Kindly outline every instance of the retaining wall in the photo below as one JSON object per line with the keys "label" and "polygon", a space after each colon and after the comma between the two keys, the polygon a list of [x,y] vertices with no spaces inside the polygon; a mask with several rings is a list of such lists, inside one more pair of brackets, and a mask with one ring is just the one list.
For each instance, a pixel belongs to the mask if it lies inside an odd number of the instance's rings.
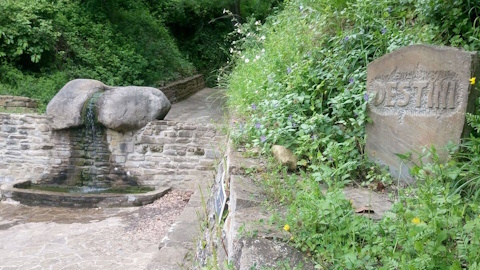
{"label": "retaining wall", "polygon": [[[161,120],[150,122],[147,126],[134,132],[119,133],[111,130],[107,130],[106,139],[110,157],[111,168],[117,168],[135,178],[140,184],[152,186],[166,186],[185,189],[194,189],[200,180],[207,176],[212,175],[213,164],[219,153],[219,146],[223,145],[224,136],[217,131],[213,125],[200,125]],[[75,130],[66,130],[54,131],[50,129],[50,119],[42,115],[0,114],[0,184],[23,180],[29,180],[35,183],[49,181],[67,171],[77,164],[86,162],[87,158],[82,158],[73,142],[82,134]]]}
{"label": "retaining wall", "polygon": [[225,136],[215,129],[214,125],[183,123],[162,120],[150,122],[147,126],[135,132],[119,133],[108,129],[107,137],[112,155],[111,162],[122,167],[131,174],[137,177],[142,184],[155,186],[160,184],[175,188],[195,189],[198,183],[198,179],[202,179],[206,176],[211,176],[215,160],[220,157],[220,147],[224,144]]}
{"label": "retaining wall", "polygon": [[199,74],[191,77],[186,78],[182,80],[176,81],[165,86],[159,88],[167,97],[171,103],[175,103],[185,99],[204,88],[205,88],[205,81],[203,75]]}
{"label": "retaining wall", "polygon": [[43,175],[48,174],[52,165],[62,161],[53,158],[54,151],[61,151],[61,146],[57,147],[51,142],[54,136],[49,127],[49,120],[46,116],[38,115],[32,115],[10,114],[0,113],[0,184],[7,182],[12,182],[18,179],[35,181]]}
{"label": "retaining wall", "polygon": [[0,108],[6,110],[12,110],[16,112],[30,113],[34,113],[37,111],[38,105],[37,101],[33,99],[25,97],[15,96],[4,95],[0,95]]}

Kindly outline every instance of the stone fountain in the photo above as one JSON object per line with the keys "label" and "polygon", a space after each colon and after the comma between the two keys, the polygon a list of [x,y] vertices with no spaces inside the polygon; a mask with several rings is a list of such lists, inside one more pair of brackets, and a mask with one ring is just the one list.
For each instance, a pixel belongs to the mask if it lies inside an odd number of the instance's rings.
{"label": "stone fountain", "polygon": [[[136,177],[113,161],[107,140],[107,129],[113,130],[117,132],[124,133],[140,129],[153,120],[161,120],[166,116],[171,107],[169,100],[161,91],[155,88],[130,86],[124,87],[110,87],[97,80],[77,79],[67,83],[50,102],[47,107],[47,115],[51,120],[51,129],[63,140],[69,141],[65,150],[68,154],[68,162],[54,167],[48,174],[43,176],[39,184],[35,184],[30,181],[17,182],[2,186],[3,197],[8,197],[26,204],[79,207],[120,206],[139,205],[149,203],[163,195],[170,188],[158,188],[142,194],[96,194],[108,189],[119,190],[137,187],[141,190]],[[53,188],[63,189],[68,188],[70,192],[52,192]],[[32,185],[37,188],[31,190]]]}

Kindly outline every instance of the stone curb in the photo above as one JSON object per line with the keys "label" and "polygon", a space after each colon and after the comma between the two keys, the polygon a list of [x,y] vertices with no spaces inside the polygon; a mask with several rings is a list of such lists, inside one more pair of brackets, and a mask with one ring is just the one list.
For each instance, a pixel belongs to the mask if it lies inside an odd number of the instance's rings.
{"label": "stone curb", "polygon": [[285,263],[292,267],[300,265],[304,265],[307,269],[313,269],[313,265],[297,250],[287,244],[289,235],[285,233],[279,228],[269,223],[271,213],[261,205],[265,200],[262,187],[257,184],[246,172],[251,171],[256,173],[265,171],[265,162],[259,158],[246,158],[241,156],[241,153],[232,150],[227,153],[230,193],[228,214],[223,227],[223,237],[222,242],[226,243],[227,248],[226,253],[226,258],[234,267],[234,269],[252,269],[252,267],[277,267],[281,263]]}
{"label": "stone curb", "polygon": [[194,243],[200,232],[201,227],[200,220],[203,220],[205,216],[202,209],[202,190],[206,190],[206,187],[201,187],[193,193],[188,203],[174,224],[170,227],[166,236],[164,237],[159,245],[159,252],[146,269],[170,270],[177,269],[192,269],[193,263],[192,253],[194,249]]}

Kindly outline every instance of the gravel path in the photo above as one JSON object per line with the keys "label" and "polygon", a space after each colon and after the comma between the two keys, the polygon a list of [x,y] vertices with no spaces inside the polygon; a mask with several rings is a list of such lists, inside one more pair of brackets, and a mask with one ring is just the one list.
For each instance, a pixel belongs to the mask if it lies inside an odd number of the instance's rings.
{"label": "gravel path", "polygon": [[0,202],[0,269],[142,269],[146,267],[158,251],[158,245],[170,227],[187,203],[191,194],[178,191],[172,191],[150,205],[132,208],[78,209],[42,207],[31,207]]}

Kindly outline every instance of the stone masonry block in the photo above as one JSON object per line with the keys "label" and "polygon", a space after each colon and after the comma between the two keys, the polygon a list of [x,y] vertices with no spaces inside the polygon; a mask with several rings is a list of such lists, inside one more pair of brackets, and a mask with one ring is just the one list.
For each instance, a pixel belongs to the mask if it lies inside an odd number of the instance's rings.
{"label": "stone masonry block", "polygon": [[250,177],[243,176],[237,175],[231,175],[230,182],[230,196],[229,211],[234,212],[241,209],[258,206],[265,200],[264,196],[259,192],[261,190],[253,181]]}
{"label": "stone masonry block", "polygon": [[193,134],[195,134],[191,131],[184,130],[180,130],[179,132],[178,130],[178,137],[193,137]]}
{"label": "stone masonry block", "polygon": [[126,161],[126,156],[121,155],[118,155],[114,156],[114,162],[117,163],[125,163]]}
{"label": "stone masonry block", "polygon": [[134,144],[131,142],[123,142],[125,143],[120,143],[119,146],[121,152],[124,153],[132,153],[134,150]]}

